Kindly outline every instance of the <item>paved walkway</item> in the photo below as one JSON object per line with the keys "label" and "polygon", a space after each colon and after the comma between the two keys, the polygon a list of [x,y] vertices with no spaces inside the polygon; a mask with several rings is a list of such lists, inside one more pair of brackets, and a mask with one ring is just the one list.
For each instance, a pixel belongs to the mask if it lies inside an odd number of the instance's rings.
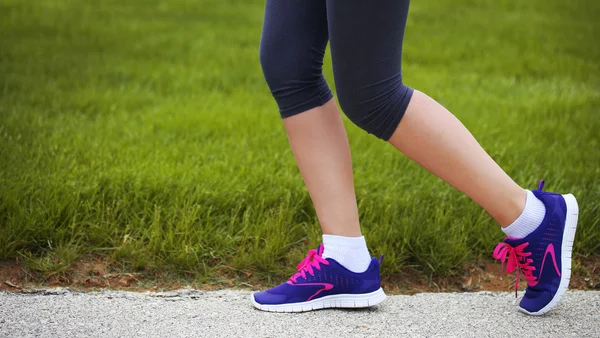
{"label": "paved walkway", "polygon": [[533,337],[600,337],[600,292],[573,291],[566,294],[558,307],[543,317],[531,317],[517,312],[515,294],[505,293],[419,294],[412,296],[391,296],[379,306],[371,309],[339,310],[324,310],[301,314],[267,313],[253,309],[248,300],[250,291],[222,291],[212,292],[184,290],[162,293],[136,293],[109,291],[97,292],[72,292],[62,288],[27,294],[0,292],[0,337],[196,337],[350,337],[354,336],[391,337],[449,336],[456,337]]}

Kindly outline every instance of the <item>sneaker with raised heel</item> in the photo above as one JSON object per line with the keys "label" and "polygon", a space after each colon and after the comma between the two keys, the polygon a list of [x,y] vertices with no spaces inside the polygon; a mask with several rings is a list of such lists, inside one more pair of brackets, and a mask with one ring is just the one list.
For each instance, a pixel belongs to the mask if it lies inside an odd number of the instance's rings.
{"label": "sneaker with raised heel", "polygon": [[519,273],[522,273],[528,284],[524,296],[520,302],[520,311],[530,315],[542,315],[555,307],[568,288],[571,272],[572,252],[578,217],[578,205],[574,196],[570,194],[564,195],[542,191],[544,183],[543,179],[533,193],[544,205],[546,209],[545,217],[537,229],[523,239],[507,238],[496,247],[493,254],[494,258],[501,260],[502,264],[507,263],[506,270],[510,273],[516,270],[517,275],[515,288],[518,290]]}

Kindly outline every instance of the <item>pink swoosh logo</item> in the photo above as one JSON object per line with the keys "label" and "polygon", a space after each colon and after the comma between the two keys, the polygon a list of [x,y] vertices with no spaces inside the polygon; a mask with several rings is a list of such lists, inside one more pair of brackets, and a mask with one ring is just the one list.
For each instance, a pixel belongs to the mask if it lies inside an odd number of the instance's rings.
{"label": "pink swoosh logo", "polygon": [[541,278],[545,263],[545,260],[548,254],[550,254],[555,269],[559,277],[560,275],[561,277],[561,273],[556,260],[554,247],[553,244],[549,244],[546,249],[540,270],[540,272],[537,280],[533,282],[529,282],[530,286],[536,286]]}
{"label": "pink swoosh logo", "polygon": [[309,283],[297,284],[293,284],[289,283],[292,285],[297,286],[322,286],[323,288],[314,293],[312,296],[307,299],[308,302],[320,293],[324,291],[330,290],[334,287],[333,284],[325,283]]}

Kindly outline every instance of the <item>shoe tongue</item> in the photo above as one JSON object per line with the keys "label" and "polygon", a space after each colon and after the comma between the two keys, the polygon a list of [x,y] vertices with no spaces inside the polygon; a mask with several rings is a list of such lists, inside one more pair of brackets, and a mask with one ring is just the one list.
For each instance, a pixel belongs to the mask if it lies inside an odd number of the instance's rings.
{"label": "shoe tongue", "polygon": [[324,245],[322,244],[320,244],[317,249],[316,252],[317,250],[317,255],[320,256],[322,256],[324,249]]}
{"label": "shoe tongue", "polygon": [[514,247],[518,246],[519,245],[524,243],[524,241],[523,239],[519,239],[515,238],[506,237],[504,241],[506,243]]}

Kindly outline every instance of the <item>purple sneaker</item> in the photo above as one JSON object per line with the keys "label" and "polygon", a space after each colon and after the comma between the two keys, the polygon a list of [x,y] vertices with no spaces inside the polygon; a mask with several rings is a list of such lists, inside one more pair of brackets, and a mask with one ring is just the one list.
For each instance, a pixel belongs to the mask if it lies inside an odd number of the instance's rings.
{"label": "purple sneaker", "polygon": [[362,273],[355,273],[347,269],[331,258],[326,259],[322,257],[324,246],[320,245],[316,250],[310,250],[307,257],[297,266],[298,272],[291,277],[287,282],[271,289],[251,295],[252,304],[257,308],[264,311],[279,312],[302,312],[327,308],[355,308],[368,307],[378,304],[383,301],[386,297],[382,288],[379,269],[381,262],[373,258],[367,270]]}
{"label": "purple sneaker", "polygon": [[532,192],[546,206],[546,214],[540,226],[533,232],[522,239],[507,238],[495,248],[493,256],[504,264],[508,255],[507,272],[517,271],[516,289],[518,289],[519,271],[523,274],[528,284],[525,294],[520,303],[520,311],[530,315],[541,315],[554,308],[568,288],[571,272],[571,262],[572,250],[576,229],[578,214],[578,203],[572,194],[564,195],[541,191],[545,181],[541,180],[538,189]]}

